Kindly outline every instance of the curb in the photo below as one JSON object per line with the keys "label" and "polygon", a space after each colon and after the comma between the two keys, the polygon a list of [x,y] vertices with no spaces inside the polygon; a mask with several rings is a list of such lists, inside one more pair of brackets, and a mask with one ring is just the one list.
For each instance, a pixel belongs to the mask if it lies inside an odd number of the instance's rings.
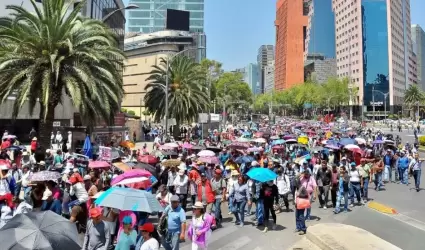
{"label": "curb", "polygon": [[425,153],[425,149],[421,148],[419,148],[418,151],[424,153]]}
{"label": "curb", "polygon": [[367,205],[367,207],[382,213],[389,214],[398,214],[398,212],[394,208],[384,205],[384,204],[373,201],[370,201]]}

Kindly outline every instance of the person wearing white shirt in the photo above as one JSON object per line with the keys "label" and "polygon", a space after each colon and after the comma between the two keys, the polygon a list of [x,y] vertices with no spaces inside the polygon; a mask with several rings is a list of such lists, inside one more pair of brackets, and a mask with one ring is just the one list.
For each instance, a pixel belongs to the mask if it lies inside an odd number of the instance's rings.
{"label": "person wearing white shirt", "polygon": [[181,207],[186,211],[187,200],[188,192],[188,177],[183,169],[180,169],[177,176],[175,177],[173,185],[174,185],[176,195],[178,195],[180,200]]}
{"label": "person wearing white shirt", "polygon": [[143,240],[143,243],[139,249],[137,249],[138,245],[137,243],[136,247],[136,250],[159,250],[159,240],[154,237],[155,235],[155,229],[152,223],[148,222],[139,228],[141,232]]}
{"label": "person wearing white shirt", "polygon": [[286,211],[289,211],[289,205],[288,196],[291,191],[290,184],[290,180],[288,175],[282,172],[282,170],[278,170],[277,172],[278,176],[274,182],[278,189],[279,197],[279,199],[283,199],[284,205],[286,209]]}

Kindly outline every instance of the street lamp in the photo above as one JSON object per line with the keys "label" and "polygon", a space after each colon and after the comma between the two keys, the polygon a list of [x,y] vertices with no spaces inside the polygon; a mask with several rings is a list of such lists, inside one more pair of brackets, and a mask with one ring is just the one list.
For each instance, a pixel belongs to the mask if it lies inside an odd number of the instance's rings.
{"label": "street lamp", "polygon": [[115,10],[111,12],[104,17],[103,16],[102,22],[107,22],[105,21],[111,17],[111,16],[117,12],[124,10],[133,9],[138,9],[139,7],[139,6],[134,4],[130,4],[125,7],[118,9]]}
{"label": "street lamp", "polygon": [[[384,117],[386,120],[386,101],[389,94],[389,92],[385,93],[382,92],[378,90],[376,90],[373,88],[372,92],[373,92],[372,94],[374,98],[374,92],[377,92],[383,95],[384,97]],[[373,102],[375,105],[374,101]]]}
{"label": "street lamp", "polygon": [[332,96],[331,96],[327,98],[328,110],[327,111],[329,116],[330,106],[330,100],[335,97],[339,97],[336,95]]}
{"label": "street lamp", "polygon": [[165,135],[167,135],[168,131],[168,114],[169,104],[168,100],[169,90],[169,75],[170,61],[171,61],[177,56],[183,54],[183,53],[188,51],[202,49],[206,49],[203,47],[199,47],[195,48],[188,48],[184,50],[178,52],[167,58],[166,63],[166,77],[165,96],[166,96],[165,103],[165,116],[164,114],[165,120]]}

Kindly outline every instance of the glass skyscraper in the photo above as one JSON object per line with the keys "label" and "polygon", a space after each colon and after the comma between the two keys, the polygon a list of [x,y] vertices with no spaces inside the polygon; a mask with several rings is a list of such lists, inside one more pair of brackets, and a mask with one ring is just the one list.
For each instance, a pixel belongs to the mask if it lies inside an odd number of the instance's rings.
{"label": "glass skyscraper", "polygon": [[190,32],[195,33],[204,33],[204,0],[130,0],[128,4],[135,4],[140,8],[128,10],[128,15],[127,30],[130,32],[136,32],[149,33],[164,30],[166,22],[166,9],[173,9],[190,11]]}

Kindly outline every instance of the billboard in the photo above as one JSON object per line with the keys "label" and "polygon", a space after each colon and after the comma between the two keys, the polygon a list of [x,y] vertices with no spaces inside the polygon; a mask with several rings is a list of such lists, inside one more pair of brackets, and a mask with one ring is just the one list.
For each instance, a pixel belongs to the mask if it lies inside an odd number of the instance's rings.
{"label": "billboard", "polygon": [[166,24],[166,29],[169,30],[189,31],[189,21],[190,13],[189,11],[185,11],[172,9],[167,9]]}

